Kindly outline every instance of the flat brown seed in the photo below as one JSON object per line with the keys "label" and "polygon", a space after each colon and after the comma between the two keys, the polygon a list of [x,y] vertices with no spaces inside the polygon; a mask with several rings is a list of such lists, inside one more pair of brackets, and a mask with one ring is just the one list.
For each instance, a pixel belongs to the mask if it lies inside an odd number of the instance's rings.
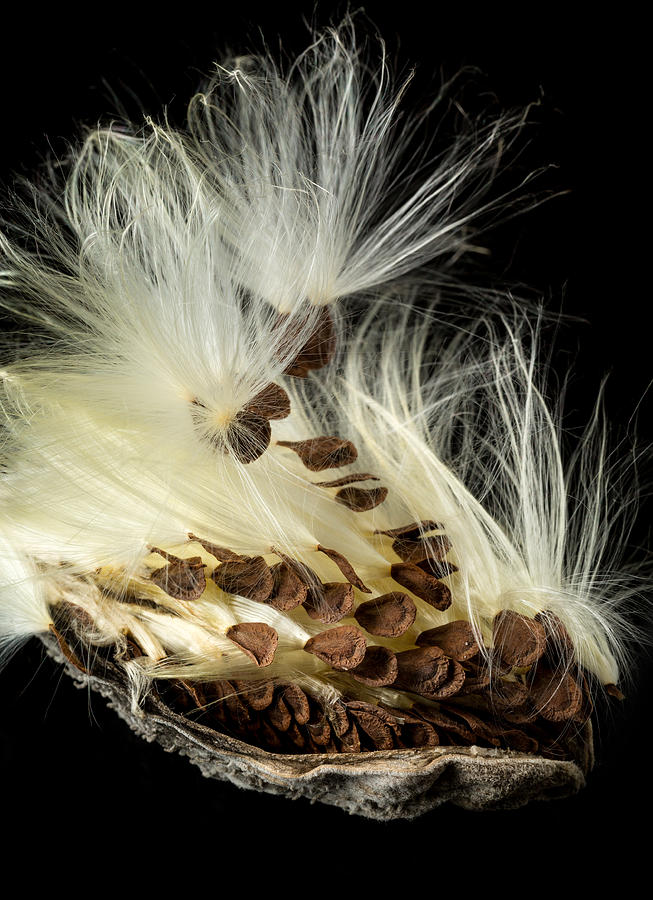
{"label": "flat brown seed", "polygon": [[276,420],[285,418],[290,414],[291,408],[290,400],[285,390],[275,383],[270,383],[251,399],[244,408],[249,413],[253,413],[263,418]]}
{"label": "flat brown seed", "polygon": [[366,489],[354,487],[345,487],[338,491],[335,497],[337,501],[353,511],[368,511],[378,506],[386,499],[388,492],[387,487],[379,487],[370,489]]}
{"label": "flat brown seed", "polygon": [[327,487],[327,488],[338,487],[348,485],[356,482],[370,480],[378,481],[380,478],[367,473],[345,475],[340,478],[329,481],[318,482],[312,483],[316,486]]}
{"label": "flat brown seed", "polygon": [[292,712],[295,720],[300,725],[306,724],[310,717],[310,707],[308,699],[304,691],[298,686],[294,684],[285,684],[280,687],[279,694]]}
{"label": "flat brown seed", "polygon": [[425,520],[410,523],[404,526],[392,529],[380,530],[376,530],[373,534],[380,534],[392,537],[404,536],[408,540],[416,540],[422,535],[435,530],[443,530],[444,526],[442,524],[432,520]]}
{"label": "flat brown seed", "polygon": [[259,458],[269,446],[271,438],[271,427],[267,418],[245,409],[240,411],[229,425],[225,437],[226,446],[241,463],[247,464]]}
{"label": "flat brown seed", "polygon": [[544,627],[540,622],[510,610],[503,610],[495,616],[493,628],[493,638],[494,646],[504,662],[511,666],[523,667],[533,665],[543,655],[546,645],[546,635]]}
{"label": "flat brown seed", "polygon": [[512,681],[500,679],[496,679],[492,685],[489,695],[490,702],[495,710],[502,713],[518,709],[525,706],[528,702],[529,692],[527,686],[520,681]]}
{"label": "flat brown seed", "polygon": [[404,593],[398,592],[390,592],[374,599],[362,602],[357,608],[354,615],[359,625],[371,634],[386,637],[397,637],[402,635],[413,625],[416,615],[416,607],[414,601]]}
{"label": "flat brown seed", "polygon": [[309,589],[303,606],[310,618],[328,624],[332,624],[349,615],[353,611],[354,597],[353,585],[346,583],[335,582],[322,584],[321,590]]}
{"label": "flat brown seed", "polygon": [[394,745],[393,732],[383,720],[381,716],[377,715],[375,708],[373,706],[371,710],[365,709],[352,709],[352,715],[355,717],[358,728],[366,735],[370,742],[376,750],[388,750],[393,749]]}
{"label": "flat brown seed", "polygon": [[270,595],[264,602],[281,611],[288,611],[300,605],[306,600],[307,592],[307,586],[300,579],[296,572],[284,562],[272,565],[270,569],[273,579],[273,589]]}
{"label": "flat brown seed", "polygon": [[401,729],[401,737],[404,744],[408,747],[413,747],[419,749],[426,749],[438,746],[440,742],[438,735],[433,726],[425,722],[419,722],[406,722]]}
{"label": "flat brown seed", "polygon": [[452,599],[451,591],[447,586],[412,563],[398,563],[391,566],[391,577],[398,583],[435,608],[442,611],[447,609],[451,605]]}
{"label": "flat brown seed", "polygon": [[396,687],[418,693],[431,692],[446,681],[449,671],[449,658],[437,647],[425,647],[412,650],[408,650],[397,653],[398,673],[395,683]]}
{"label": "flat brown seed", "polygon": [[323,747],[329,743],[332,735],[331,726],[328,720],[322,711],[316,712],[306,724],[305,727],[311,741],[319,747]]}
{"label": "flat brown seed", "polygon": [[228,561],[221,564],[213,573],[211,577],[218,586],[227,593],[245,597],[260,602],[266,601],[271,594],[274,584],[274,579],[263,557],[245,557],[240,560]]}
{"label": "flat brown seed", "polygon": [[395,653],[388,648],[381,646],[372,646],[367,649],[363,661],[357,666],[350,670],[350,674],[358,681],[369,686],[380,687],[392,684],[396,679],[398,672],[398,666]]}
{"label": "flat brown seed", "polygon": [[265,623],[247,622],[237,624],[227,629],[226,636],[240,647],[251,660],[259,667],[263,667],[272,664],[278,643],[278,636],[276,630]]}
{"label": "flat brown seed", "polygon": [[428,574],[433,576],[437,579],[445,578],[459,570],[456,565],[447,560],[440,561],[431,559],[420,560],[416,565]]}
{"label": "flat brown seed", "polygon": [[617,700],[621,701],[625,700],[625,696],[619,689],[615,684],[610,683],[605,685],[605,690],[607,694]]}
{"label": "flat brown seed", "polygon": [[419,692],[432,699],[441,700],[451,697],[459,693],[464,684],[466,675],[464,670],[460,663],[454,659],[450,659],[446,679],[436,687],[423,690]]}
{"label": "flat brown seed", "polygon": [[349,753],[360,753],[361,749],[360,736],[355,724],[352,722],[349,729],[338,738],[341,744],[342,752]]}
{"label": "flat brown seed", "polygon": [[[313,331],[310,335],[298,349],[293,360],[285,369],[285,374],[297,377],[306,377],[309,371],[322,368],[330,362],[334,355],[336,347],[336,334],[333,319],[329,310],[326,306],[321,306],[318,311]],[[282,351],[284,343],[292,345],[295,341],[292,332],[301,334],[302,322],[295,327],[291,321],[286,327],[286,334],[282,343]],[[288,319],[284,316],[280,316],[278,327],[283,326]]]}
{"label": "flat brown seed", "polygon": [[189,532],[188,536],[189,540],[199,543],[205,551],[216,558],[220,562],[243,560],[245,557],[228,549],[205,540]]}
{"label": "flat brown seed", "polygon": [[48,630],[54,635],[61,651],[65,658],[76,668],[83,673],[88,674],[88,671],[78,657],[72,650],[63,636],[56,628],[54,624],[50,623]]}
{"label": "flat brown seed", "polygon": [[358,628],[351,626],[341,626],[323,631],[309,639],[304,646],[304,650],[313,654],[323,661],[335,668],[347,670],[354,668],[363,661],[366,650],[366,641],[364,635]]}
{"label": "flat brown seed", "polygon": [[192,601],[198,599],[204,592],[206,585],[206,577],[201,557],[192,557],[187,559],[179,559],[153,571],[150,576],[150,581],[174,599],[186,601]]}
{"label": "flat brown seed", "polygon": [[462,662],[470,659],[478,654],[479,647],[475,637],[471,623],[465,620],[458,620],[422,632],[418,637],[415,643],[419,646],[439,646],[447,656]]}
{"label": "flat brown seed", "polygon": [[581,708],[583,701],[583,691],[569,672],[551,670],[548,666],[538,665],[530,691],[530,696],[539,715],[551,722],[563,722],[572,718]]}
{"label": "flat brown seed", "polygon": [[337,566],[350,583],[363,592],[368,593],[372,592],[362,581],[355,571],[353,567],[344,555],[333,549],[327,548],[321,545],[317,545],[317,550],[323,553],[331,559]]}
{"label": "flat brown seed", "polygon": [[283,699],[282,695],[277,695],[274,701],[268,709],[267,713],[267,717],[271,725],[278,731],[284,732],[288,730],[292,722],[292,715]]}
{"label": "flat brown seed", "polygon": [[268,708],[274,699],[274,687],[271,681],[249,681],[233,679],[232,683],[241,698],[248,706],[257,711]]}
{"label": "flat brown seed", "polygon": [[451,542],[446,535],[436,535],[431,537],[416,539],[409,539],[404,536],[397,537],[393,542],[392,549],[404,562],[417,563],[429,559],[442,562],[452,547]]}
{"label": "flat brown seed", "polygon": [[337,701],[328,707],[328,712],[332,729],[336,737],[341,737],[349,728],[351,724],[350,719],[348,715],[346,706],[341,701]]}
{"label": "flat brown seed", "polygon": [[353,443],[335,436],[322,436],[301,441],[278,441],[277,446],[286,447],[294,451],[300,458],[303,464],[311,471],[323,471],[327,469],[340,467],[351,464],[356,460],[358,453]]}
{"label": "flat brown seed", "polygon": [[274,752],[281,750],[283,746],[282,737],[269,723],[262,719],[260,723],[260,728],[263,744],[270,750]]}
{"label": "flat brown seed", "polygon": [[573,664],[575,657],[575,649],[570,635],[560,619],[552,612],[547,610],[537,614],[534,619],[543,626],[546,636],[546,656],[551,665],[568,668]]}

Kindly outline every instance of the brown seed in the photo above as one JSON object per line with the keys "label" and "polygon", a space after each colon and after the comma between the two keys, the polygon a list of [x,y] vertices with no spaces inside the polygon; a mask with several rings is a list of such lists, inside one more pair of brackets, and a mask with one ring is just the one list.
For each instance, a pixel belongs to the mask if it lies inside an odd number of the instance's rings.
{"label": "brown seed", "polygon": [[395,683],[396,687],[422,694],[427,694],[435,690],[446,681],[449,673],[449,658],[437,647],[425,647],[412,650],[408,650],[397,653],[398,673]]}
{"label": "brown seed", "polygon": [[271,436],[271,429],[268,419],[245,408],[238,413],[228,427],[225,436],[226,446],[241,463],[247,464],[256,460],[262,455],[270,444]]}
{"label": "brown seed", "polygon": [[420,561],[415,564],[428,574],[432,575],[437,579],[445,578],[459,570],[456,565],[447,560],[441,561],[430,559]]}
{"label": "brown seed", "polygon": [[188,536],[189,540],[199,543],[207,553],[215,557],[218,561],[222,562],[243,560],[245,557],[230,550],[207,541],[189,532]]}
{"label": "brown seed", "polygon": [[[292,361],[285,369],[285,374],[297,377],[306,377],[309,371],[322,368],[330,362],[334,355],[336,347],[336,335],[333,320],[329,309],[325,306],[321,306],[317,313],[314,329],[310,335],[298,349]],[[304,323],[300,322],[296,324],[286,316],[280,316],[276,327],[285,327],[284,339],[281,352],[285,355],[287,347],[294,344],[301,332]]]}
{"label": "brown seed", "polygon": [[441,530],[445,527],[440,523],[430,520],[425,520],[410,523],[404,526],[392,529],[380,530],[376,530],[373,534],[380,534],[395,538],[403,535],[407,540],[417,539],[422,535],[435,530]]}
{"label": "brown seed", "polygon": [[321,709],[314,709],[310,719],[305,726],[310,740],[319,748],[321,748],[328,744],[332,736],[331,725]]}
{"label": "brown seed", "polygon": [[390,685],[395,681],[398,673],[398,666],[395,653],[388,648],[381,646],[372,646],[367,649],[363,661],[357,666],[350,670],[350,674],[358,681],[367,685],[377,687]]}
{"label": "brown seed", "polygon": [[260,728],[262,742],[267,749],[273,752],[277,752],[281,751],[283,747],[283,743],[281,735],[275,730],[273,726],[263,719],[262,719],[259,726]]}
{"label": "brown seed", "polygon": [[366,646],[365,637],[358,628],[351,626],[341,626],[323,631],[309,639],[304,646],[304,649],[335,668],[347,670],[354,668],[360,664],[365,656]]}
{"label": "brown seed", "polygon": [[338,737],[343,753],[360,753],[361,749],[360,736],[355,724],[352,722],[349,729],[343,734]]}
{"label": "brown seed", "polygon": [[605,685],[605,690],[608,695],[620,701],[625,700],[625,696],[618,688],[615,684],[610,683]]}
{"label": "brown seed", "polygon": [[328,624],[336,623],[351,613],[354,601],[354,592],[352,584],[335,582],[322,584],[320,590],[308,589],[307,597],[304,604],[304,608],[309,616],[313,619]]}
{"label": "brown seed", "polygon": [[259,667],[264,667],[271,664],[274,658],[278,642],[278,636],[276,630],[265,623],[246,622],[234,625],[227,629],[226,636],[240,647],[251,660]]}
{"label": "brown seed", "polygon": [[534,619],[544,627],[546,638],[546,655],[548,663],[553,667],[560,666],[568,669],[575,661],[575,649],[570,635],[560,619],[552,612],[548,610],[537,614]]}
{"label": "brown seed", "polygon": [[331,559],[337,566],[350,583],[363,592],[368,593],[372,592],[362,581],[344,555],[335,550],[327,548],[321,545],[317,545],[317,550],[323,553]]}
{"label": "brown seed", "polygon": [[482,711],[478,709],[473,710],[463,705],[458,706],[454,706],[450,704],[444,704],[444,712],[451,714],[456,718],[462,719],[475,735],[475,741],[479,738],[487,742],[496,747],[500,745],[500,737],[503,733],[505,729],[501,725],[489,720],[485,719],[479,714]]}
{"label": "brown seed", "polygon": [[274,579],[263,557],[244,557],[240,560],[227,561],[221,564],[213,573],[211,577],[220,588],[227,593],[245,597],[260,602],[266,601],[271,594],[274,584]]}
{"label": "brown seed", "polygon": [[583,701],[583,692],[569,672],[556,671],[545,665],[538,664],[530,691],[531,697],[539,715],[552,722],[563,722],[572,718],[581,708]]}
{"label": "brown seed", "polygon": [[465,620],[459,620],[424,631],[419,635],[415,643],[419,646],[439,646],[447,656],[462,662],[470,659],[478,654],[479,647],[475,637],[471,623]]}
{"label": "brown seed", "polygon": [[390,592],[374,599],[362,602],[357,608],[354,614],[358,624],[371,634],[378,636],[391,637],[397,637],[402,635],[413,625],[416,615],[416,607],[414,601],[404,593],[398,592]]}
{"label": "brown seed", "polygon": [[407,747],[413,747],[417,749],[428,749],[434,747],[439,746],[440,742],[439,737],[435,729],[427,723],[409,722],[402,727],[401,736],[403,741]]}
{"label": "brown seed", "polygon": [[253,714],[242,701],[233,683],[226,681],[214,683],[215,692],[217,697],[221,698],[223,704],[229,720],[237,728],[242,728],[247,726],[252,722]]}
{"label": "brown seed", "polygon": [[392,708],[379,704],[372,704],[365,701],[355,700],[351,700],[346,703],[347,708],[350,712],[359,711],[368,711],[375,715],[391,728],[398,729],[400,723],[397,720],[397,711]]}
{"label": "brown seed", "polygon": [[398,563],[391,566],[391,577],[398,583],[435,608],[441,611],[446,610],[451,605],[452,599],[451,591],[447,586],[412,563]]}
{"label": "brown seed", "polygon": [[[176,558],[166,565],[153,571],[150,576],[150,581],[174,599],[186,601],[192,601],[198,599],[204,592],[206,585],[206,577],[201,557],[193,557],[186,559]],[[170,558],[168,553],[165,558]]]}
{"label": "brown seed", "polygon": [[300,687],[294,684],[288,684],[280,686],[279,695],[290,709],[297,724],[302,725],[308,722],[310,715],[310,705],[306,694]]}
{"label": "brown seed", "polygon": [[349,441],[333,436],[321,436],[301,441],[278,441],[277,445],[291,449],[299,456],[303,464],[311,471],[321,471],[331,468],[341,467],[353,463],[358,455],[355,446]]}
{"label": "brown seed", "polygon": [[299,749],[306,749],[307,739],[298,726],[296,722],[292,722],[285,735],[286,740],[293,746]]}
{"label": "brown seed", "polygon": [[546,635],[544,627],[540,622],[510,610],[503,610],[495,616],[493,630],[494,647],[500,654],[503,661],[510,666],[525,667],[531,665],[541,658],[546,646]]}
{"label": "brown seed", "polygon": [[302,582],[294,570],[282,561],[270,567],[270,572],[273,578],[273,588],[271,594],[264,602],[281,611],[288,611],[297,607],[305,601],[307,594],[306,584]]}
{"label": "brown seed", "polygon": [[274,699],[274,687],[272,682],[260,680],[256,681],[248,681],[232,679],[232,684],[245,704],[257,711],[268,708]]}
{"label": "brown seed", "polygon": [[244,408],[248,413],[253,413],[261,417],[268,419],[282,419],[286,417],[290,414],[291,408],[290,400],[285,390],[275,383],[270,383],[257,394],[248,402]]}
{"label": "brown seed", "polygon": [[389,707],[382,707],[394,716],[398,725],[398,745],[409,748],[426,748],[438,746],[440,742],[437,732],[432,725],[413,713],[413,710],[396,709]]}
{"label": "brown seed", "polygon": [[459,662],[453,659],[449,660],[447,675],[444,681],[436,687],[427,691],[421,690],[420,693],[433,699],[442,700],[458,694],[463,686],[465,679],[465,671]]}
{"label": "brown seed", "polygon": [[396,538],[393,542],[392,549],[404,562],[417,563],[430,558],[442,562],[453,545],[445,534],[418,539],[409,539],[405,535]]}
{"label": "brown seed", "polygon": [[337,737],[341,737],[349,728],[351,724],[345,704],[339,701],[337,701],[328,707],[328,712],[330,719],[333,732]]}
{"label": "brown seed", "polygon": [[55,637],[62,653],[69,662],[80,671],[88,675],[88,670],[79,659],[77,655],[72,650],[63,636],[56,628],[54,624],[50,623],[48,629]]}
{"label": "brown seed", "polygon": [[380,478],[367,473],[355,474],[346,475],[334,480],[312,483],[316,486],[327,487],[327,488],[345,486],[359,481],[372,480],[378,481]]}
{"label": "brown seed", "polygon": [[496,679],[493,684],[490,693],[490,700],[494,709],[502,714],[513,711],[525,706],[528,702],[529,692],[527,686],[520,681],[512,681],[501,679]]}
{"label": "brown seed", "polygon": [[292,715],[283,699],[283,695],[277,695],[267,711],[267,716],[270,723],[276,730],[283,732],[287,731],[292,722]]}
{"label": "brown seed", "polygon": [[387,723],[388,714],[370,704],[358,702],[347,704],[356,720],[357,727],[366,735],[375,750],[389,750],[394,748],[393,732]]}
{"label": "brown seed", "polygon": [[353,511],[368,511],[378,506],[386,499],[388,492],[387,487],[381,487],[370,489],[365,489],[353,487],[345,487],[338,491],[335,497],[337,501]]}
{"label": "brown seed", "polygon": [[421,704],[417,704],[413,706],[411,711],[437,726],[437,728],[456,735],[471,744],[476,743],[476,736],[473,730],[466,724],[454,715],[441,707],[429,706],[428,707]]}

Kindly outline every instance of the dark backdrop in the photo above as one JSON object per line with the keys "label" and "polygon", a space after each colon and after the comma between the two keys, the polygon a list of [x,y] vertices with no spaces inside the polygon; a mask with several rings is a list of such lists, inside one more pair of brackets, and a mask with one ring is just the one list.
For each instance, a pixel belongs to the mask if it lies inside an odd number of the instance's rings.
{"label": "dark backdrop", "polygon": [[[480,68],[479,84],[507,108],[542,99],[522,162],[526,165],[556,164],[540,182],[545,189],[568,192],[492,232],[490,271],[529,284],[554,308],[587,320],[560,329],[561,363],[574,361],[576,374],[568,390],[572,423],[588,416],[599,380],[609,369],[608,408],[617,428],[626,429],[652,374],[643,224],[636,217],[645,184],[644,122],[637,38],[642,24],[622,16],[593,18],[549,6],[521,11],[457,7],[455,11],[405,0],[391,7],[369,3],[366,10],[404,63],[415,61],[425,82],[432,71],[452,75],[463,64]],[[136,822],[149,821],[167,836],[156,844],[163,853],[176,829],[183,849],[176,848],[176,865],[196,865],[206,829],[211,839],[241,847],[264,836],[269,849],[289,847],[289,834],[305,859],[329,846],[339,855],[355,841],[369,840],[380,858],[391,851],[401,864],[444,840],[449,852],[471,833],[489,846],[509,835],[513,851],[551,836],[565,844],[585,834],[601,849],[616,825],[620,847],[635,839],[632,814],[639,804],[651,801],[650,785],[638,748],[644,740],[650,664],[642,652],[637,689],[604,719],[599,737],[599,762],[585,791],[570,800],[509,813],[473,814],[454,809],[436,811],[412,823],[377,824],[349,817],[337,809],[288,801],[207,781],[190,764],[134,737],[101,700],[76,689],[34,643],[2,672],[2,791],[8,794],[7,820],[17,830],[52,829],[53,823],[64,822],[75,831],[127,841]],[[96,122],[112,110],[110,88],[126,99],[131,88],[153,113],[161,103],[179,111],[223,47],[243,51],[256,44],[259,26],[272,46],[278,32],[289,50],[303,47],[306,33],[301,15],[313,13],[311,4],[285,3],[282,9],[245,1],[231,11],[220,5],[147,14],[133,8],[31,15],[21,10],[5,32],[5,54],[0,58],[1,178],[11,183],[13,171],[29,172],[39,159],[82,125]],[[639,425],[643,440],[650,439],[650,403],[643,401]],[[334,6],[318,3],[317,21],[327,21]],[[646,543],[648,506],[636,539]]]}

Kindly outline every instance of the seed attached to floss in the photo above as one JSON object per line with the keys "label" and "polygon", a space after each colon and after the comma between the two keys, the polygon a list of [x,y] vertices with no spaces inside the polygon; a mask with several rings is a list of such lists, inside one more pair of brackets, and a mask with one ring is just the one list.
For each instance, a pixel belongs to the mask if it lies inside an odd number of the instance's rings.
{"label": "seed attached to floss", "polygon": [[[336,334],[332,316],[327,306],[321,306],[312,332],[298,351],[293,360],[285,370],[285,374],[302,378],[306,377],[311,370],[321,369],[331,361],[335,353],[336,347]],[[284,327],[286,331],[284,335],[284,344],[287,340],[292,347],[293,341],[293,334],[301,333],[302,325],[284,322],[285,317],[280,317],[277,327]]]}
{"label": "seed attached to floss", "polygon": [[355,612],[355,618],[360,626],[373,635],[387,637],[398,637],[405,633],[414,623],[417,611],[414,601],[405,594],[398,592],[392,592],[359,604]]}
{"label": "seed attached to floss", "polygon": [[333,436],[323,436],[300,441],[277,441],[277,446],[286,447],[294,451],[309,470],[314,472],[323,471],[330,468],[336,468],[351,464],[356,460],[358,454],[354,445],[349,441]]}
{"label": "seed attached to floss", "polygon": [[386,499],[388,493],[388,489],[384,487],[380,487],[369,489],[365,489],[353,487],[344,487],[336,495],[335,499],[340,503],[353,511],[359,512],[368,511],[378,506]]}

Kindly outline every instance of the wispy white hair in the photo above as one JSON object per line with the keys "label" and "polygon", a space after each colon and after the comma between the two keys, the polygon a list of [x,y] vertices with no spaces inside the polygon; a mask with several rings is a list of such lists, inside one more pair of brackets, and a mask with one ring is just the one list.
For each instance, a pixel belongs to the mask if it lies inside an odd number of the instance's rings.
{"label": "wispy white hair", "polygon": [[223,235],[237,261],[239,278],[251,290],[285,312],[306,301],[319,305],[369,290],[436,258],[443,269],[452,257],[469,248],[467,226],[498,202],[485,198],[501,158],[523,122],[523,115],[503,115],[484,123],[467,120],[444,148],[430,154],[415,138],[427,117],[447,105],[448,93],[446,84],[424,113],[408,113],[401,104],[413,74],[395,85],[385,57],[385,46],[379,38],[372,50],[362,46],[351,19],[340,27],[321,32],[308,49],[284,68],[268,55],[239,57],[217,66],[212,81],[190,104],[189,123],[200,155],[231,211],[222,221]]}

